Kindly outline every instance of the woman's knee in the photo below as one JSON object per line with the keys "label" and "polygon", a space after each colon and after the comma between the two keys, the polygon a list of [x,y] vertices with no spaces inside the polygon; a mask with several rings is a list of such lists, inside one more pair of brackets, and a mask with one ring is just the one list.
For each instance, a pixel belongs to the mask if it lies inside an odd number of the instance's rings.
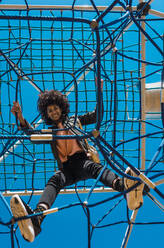
{"label": "woman's knee", "polygon": [[56,187],[61,188],[63,188],[65,184],[66,180],[64,174],[63,175],[62,171],[57,171],[48,181],[47,185],[51,185],[55,187],[56,189]]}

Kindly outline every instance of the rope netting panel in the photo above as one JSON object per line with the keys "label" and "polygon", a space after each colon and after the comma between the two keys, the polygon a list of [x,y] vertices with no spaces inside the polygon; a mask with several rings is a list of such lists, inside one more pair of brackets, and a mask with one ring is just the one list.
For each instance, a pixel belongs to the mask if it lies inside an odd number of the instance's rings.
{"label": "rope netting panel", "polygon": [[[97,125],[88,125],[77,139],[89,138],[91,143],[99,150],[101,162],[104,168],[108,167],[121,176],[126,176],[125,171],[128,166],[137,174],[136,181],[146,183],[156,195],[149,193],[147,195],[159,209],[163,211],[161,200],[164,196],[162,192],[164,169],[163,171],[164,153],[163,126],[164,122],[163,91],[163,49],[164,45],[162,23],[162,17],[154,17],[150,11],[149,5],[152,1],[148,1],[143,5],[132,8],[132,1],[125,1],[115,1],[107,7],[97,7],[92,0],[88,8],[80,7],[74,0],[71,6],[65,7],[29,6],[26,1],[24,6],[17,7],[0,5],[0,30],[1,34],[0,39],[0,100],[1,104],[0,123],[0,185],[2,201],[8,206],[3,197],[18,193],[24,195],[40,194],[48,180],[58,168],[51,151],[50,145],[42,141],[42,134],[47,132],[47,127],[38,115],[37,104],[38,95],[45,90],[56,89],[67,95],[70,105],[70,115],[77,116],[93,110],[97,106]],[[108,227],[115,224],[127,223],[128,229],[121,247],[126,247],[131,228],[135,224],[150,224],[150,218],[148,223],[141,222],[135,223],[135,219],[130,220],[129,214],[125,215],[125,219],[114,223],[100,225],[109,214],[120,204],[125,204],[124,193],[112,193],[100,202],[90,200],[93,191],[97,192],[113,191],[101,184],[98,180],[88,180],[66,188],[61,192],[68,193],[76,193],[80,202],[57,208],[54,212],[66,209],[75,206],[82,206],[88,220],[88,247],[91,247],[91,240],[94,229],[101,227]],[[25,117],[34,128],[33,133],[27,135],[19,128],[18,121],[11,113],[13,101],[19,101]],[[90,217],[90,209],[110,201],[110,210],[99,219],[96,225],[92,225]],[[159,107],[154,110],[150,105],[147,97],[148,91],[156,92],[156,84],[151,88],[147,89],[145,84],[159,82],[157,87]],[[33,141],[32,134],[38,134],[41,145]],[[80,198],[79,192],[87,193],[84,204]],[[151,221],[151,224],[163,224],[163,219],[159,221]],[[5,224],[13,231],[13,223],[9,222]],[[105,82],[101,93],[101,78]],[[52,130],[52,140],[57,138]],[[102,117],[102,101],[104,106],[104,113]],[[12,247],[14,247],[14,239],[12,234]],[[97,77],[97,86],[94,82]],[[145,108],[148,104],[149,110]],[[158,121],[154,119],[158,116]]]}
{"label": "rope netting panel", "polygon": [[[76,104],[78,114],[82,114],[93,110],[96,105],[95,76],[96,78],[96,61],[92,60],[97,46],[95,34],[92,31],[90,25],[80,22],[56,21],[53,20],[48,22],[43,20],[34,21],[12,20],[3,21],[2,30],[4,34],[1,41],[3,47],[2,65],[1,92],[7,92],[1,96],[1,106],[2,110],[1,119],[2,135],[12,135],[17,133],[17,126],[14,118],[11,113],[11,109],[12,103],[17,97],[22,104],[22,108],[26,118],[40,129],[46,128],[37,116],[36,103],[39,93],[44,90],[53,88],[60,90],[66,94],[71,104],[71,114],[75,113]],[[100,127],[102,135],[106,141],[114,146],[124,140],[130,135],[133,137],[139,135],[138,126],[140,121],[130,121],[139,118],[140,113],[138,77],[137,61],[134,68],[127,68],[127,71],[123,71],[124,65],[129,62],[121,58],[116,59],[118,64],[117,75],[118,89],[114,89],[115,85],[115,54],[110,47],[110,41],[105,29],[100,32],[101,43],[102,63],[102,77],[104,81],[103,101],[104,105],[104,117]],[[18,182],[22,183],[22,190],[28,190],[32,189],[32,173],[35,160],[35,174],[37,178],[38,186],[34,183],[33,187],[37,190],[42,189],[49,176],[56,168],[56,164],[47,145],[33,145],[28,140],[23,143],[19,141],[5,140],[2,144],[2,148],[1,159],[4,164],[2,171],[3,185],[3,190],[17,190],[21,188]],[[96,16],[95,12],[73,11],[75,12],[58,10],[53,13],[61,18],[72,17],[74,12],[74,18],[86,18],[85,15],[90,15],[91,20]],[[133,149],[128,148],[129,144],[122,145],[119,149],[123,156],[138,160],[139,141],[138,140]],[[125,38],[121,37],[118,42],[118,50],[123,53],[126,48],[126,34]],[[41,17],[47,16],[50,11],[35,11],[34,15]],[[129,48],[128,54],[138,52],[138,45],[137,44],[131,44],[132,48]],[[26,11],[14,11],[14,15],[18,16],[26,15]],[[119,35],[122,30],[118,29],[113,36]],[[77,95],[74,89],[75,79],[77,86]],[[93,126],[86,128],[87,133],[92,130]],[[126,31],[136,33],[136,39],[138,34],[137,30]],[[23,76],[18,81],[19,76]],[[118,99],[114,96],[118,94]],[[11,11],[5,14],[11,14]],[[112,32],[112,28],[108,32]]]}

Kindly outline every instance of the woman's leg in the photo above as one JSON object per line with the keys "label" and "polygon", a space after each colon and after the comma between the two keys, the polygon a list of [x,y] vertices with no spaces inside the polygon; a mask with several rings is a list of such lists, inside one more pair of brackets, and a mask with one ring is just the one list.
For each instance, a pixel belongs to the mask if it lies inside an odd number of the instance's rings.
{"label": "woman's leg", "polygon": [[[11,210],[13,214],[14,217],[20,217],[34,214],[35,213],[42,212],[47,209],[51,207],[51,206],[55,200],[60,190],[61,189],[65,186],[72,184],[74,182],[68,167],[66,168],[61,171],[57,171],[49,180],[44,190],[36,209],[32,210],[18,195],[15,195],[11,198],[10,203]],[[25,240],[30,241],[28,242],[33,242],[35,238],[41,231],[41,226],[40,226],[44,218],[44,215],[39,215],[32,218],[31,218],[19,221],[18,223],[21,233]]]}
{"label": "woman's leg", "polygon": [[104,170],[100,178],[100,181],[106,186],[111,187],[118,191],[124,191],[123,180],[118,177],[115,173],[107,168],[105,170],[104,167],[100,164],[95,163],[91,160],[89,160],[85,153],[81,153],[83,154],[78,154],[74,155],[70,158],[70,162],[72,169],[73,167],[72,172],[75,179],[76,177],[76,181],[78,181],[88,179],[92,179],[90,178],[96,179],[99,175],[102,169],[104,169]]}
{"label": "woman's leg", "polygon": [[[117,191],[122,192],[129,189],[131,187],[138,183],[136,181],[126,178],[120,178],[113,172],[107,168],[102,172],[101,178],[100,176],[100,181],[106,186],[112,187],[113,189]],[[143,203],[143,190],[144,186],[145,185],[141,184],[134,189],[127,193],[127,204],[129,209],[134,210],[135,210],[141,207]],[[86,174],[86,178],[94,178],[96,179],[103,169],[104,168],[101,164],[97,164],[89,160],[86,160],[83,165],[83,175]],[[135,177],[137,175],[129,168],[127,168],[126,173],[130,175]],[[145,188],[147,192],[150,190]]]}
{"label": "woman's leg", "polygon": [[43,192],[38,204],[36,205],[38,206],[42,205],[42,206],[46,205],[48,209],[49,208],[50,208],[54,202],[57,196],[61,189],[62,189],[66,186],[70,185],[74,183],[74,180],[71,174],[71,170],[69,170],[68,165],[66,166],[64,166],[62,170],[59,170],[49,179],[47,184]]}
{"label": "woman's leg", "polygon": [[113,189],[119,191],[124,191],[123,180],[117,176],[114,172],[107,168],[104,169],[104,166],[100,165],[102,164],[97,164],[92,161],[88,160],[87,159],[83,167],[86,172],[87,172],[90,177],[96,179],[98,177],[102,170],[103,170],[102,174],[100,178],[100,182],[101,182],[106,186],[113,188]]}

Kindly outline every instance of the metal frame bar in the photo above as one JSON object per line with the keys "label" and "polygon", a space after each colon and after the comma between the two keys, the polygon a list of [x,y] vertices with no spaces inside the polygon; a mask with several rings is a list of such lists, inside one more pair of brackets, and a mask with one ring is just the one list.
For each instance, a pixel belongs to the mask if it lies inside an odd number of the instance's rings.
{"label": "metal frame bar", "polygon": [[[21,196],[28,196],[32,194],[35,195],[41,195],[43,192],[43,190],[35,190],[34,192],[30,190],[26,190],[24,191],[6,191],[1,194],[6,197],[10,197],[16,194],[19,194]],[[89,193],[90,189],[89,187],[85,187],[81,189],[65,189],[61,190],[59,194],[75,194],[76,192],[76,191],[80,194],[85,193]],[[100,193],[104,192],[102,193],[117,192],[111,188],[107,187],[96,187],[95,189],[94,187],[93,193]]]}
{"label": "metal frame bar", "polygon": [[[72,6],[70,5],[64,6],[66,5],[28,5],[29,9],[29,10],[33,10],[37,9],[42,10],[61,10],[59,9],[66,10],[72,10]],[[1,4],[0,7],[0,9],[7,10],[18,10],[16,9],[23,10],[27,10],[27,6],[22,4],[18,5],[14,4]],[[91,11],[95,11],[95,9],[90,5],[82,5],[76,6],[76,4],[73,8],[74,10],[78,10],[78,11],[82,10],[82,11],[86,10]],[[125,12],[124,8],[119,6],[115,6],[112,11],[116,11],[120,12],[121,11]],[[99,11],[103,11],[105,10],[107,6],[97,6],[97,8]],[[136,7],[133,7],[134,10],[136,10]]]}

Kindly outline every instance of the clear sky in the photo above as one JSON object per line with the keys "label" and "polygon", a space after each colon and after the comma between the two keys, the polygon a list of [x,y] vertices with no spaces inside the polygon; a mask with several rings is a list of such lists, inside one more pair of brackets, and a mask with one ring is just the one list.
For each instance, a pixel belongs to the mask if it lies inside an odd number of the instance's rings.
{"label": "clear sky", "polygon": [[[42,229],[43,230],[33,243],[26,242],[21,236],[19,230],[16,231],[16,235],[19,241],[20,248],[29,248],[46,248],[50,247],[59,248],[63,248],[67,247],[74,248],[87,248],[87,219],[82,207],[79,206],[75,207],[71,207],[47,216],[43,224]],[[127,248],[163,247],[163,225],[134,225]],[[127,226],[126,222],[121,224],[114,225],[94,230],[90,248],[106,248],[111,247],[118,248],[120,247],[126,231]],[[159,207],[146,197],[145,196],[143,207],[138,212],[136,222],[147,222],[164,221],[163,214]],[[103,223],[105,225],[111,223],[122,221],[127,221],[127,214],[126,201],[122,200],[121,207],[116,207]],[[96,207],[91,208],[91,223],[96,224],[103,215],[117,203],[117,199],[100,205]],[[57,199],[53,207],[60,207],[72,203],[78,202],[78,197],[74,194],[60,194]],[[73,1],[63,0],[58,1],[46,0],[27,0],[28,4],[59,4],[64,5],[69,4]],[[0,217],[2,220],[7,222],[10,218],[7,208],[4,205],[2,200],[0,200]],[[105,199],[109,197],[111,193],[94,193],[91,198],[91,202],[97,202]],[[0,237],[1,247],[11,247],[10,234],[1,234]],[[164,10],[163,0],[153,0],[150,8],[163,12]],[[2,0],[0,4],[23,4],[25,0]],[[108,5],[113,1],[109,0],[95,0],[95,5]],[[31,201],[30,205],[34,208],[40,196],[34,196]],[[90,0],[79,0],[77,4],[89,4]],[[8,227],[4,227],[0,226],[0,232],[8,232]],[[82,202],[86,199],[87,195],[85,193],[80,195]],[[152,146],[159,146],[156,142],[152,141]],[[138,1],[136,0],[132,1],[134,6]],[[9,204],[9,197],[5,199]],[[162,21],[161,28],[164,32]],[[151,145],[150,148],[150,155],[152,158],[151,150]],[[22,198],[27,202],[27,197]],[[16,240],[15,241],[15,247],[17,247]],[[129,215],[131,215],[130,211]]]}

